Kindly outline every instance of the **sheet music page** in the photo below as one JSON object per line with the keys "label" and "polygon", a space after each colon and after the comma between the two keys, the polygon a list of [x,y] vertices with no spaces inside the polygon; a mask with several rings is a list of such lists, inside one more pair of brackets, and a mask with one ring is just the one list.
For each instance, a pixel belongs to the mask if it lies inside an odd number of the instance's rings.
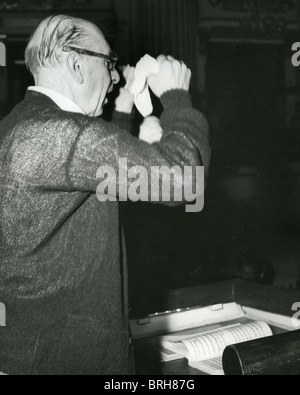
{"label": "sheet music page", "polygon": [[200,371],[209,375],[222,376],[226,375],[225,374],[223,368],[222,359],[221,357],[219,358],[211,359],[206,361],[190,363],[189,365],[193,368],[194,368]]}
{"label": "sheet music page", "polygon": [[226,330],[242,325],[239,323],[235,324],[229,325],[225,327],[221,325],[214,325],[214,329],[207,330],[207,328],[198,328],[196,333],[171,335],[163,336],[161,339],[161,346],[164,350],[168,350],[182,357],[189,359],[190,355],[189,356],[189,351],[187,347],[184,343],[183,340],[189,339],[194,340],[207,334],[211,334],[217,332],[221,330]]}
{"label": "sheet music page", "polygon": [[269,326],[263,322],[253,322],[253,323],[242,325],[238,325],[228,329],[225,329],[202,335],[198,337],[182,340],[182,345],[184,345],[187,351],[188,359],[190,363],[205,361],[206,360],[221,357],[225,349],[228,345],[241,343],[260,338],[272,336],[272,332]]}

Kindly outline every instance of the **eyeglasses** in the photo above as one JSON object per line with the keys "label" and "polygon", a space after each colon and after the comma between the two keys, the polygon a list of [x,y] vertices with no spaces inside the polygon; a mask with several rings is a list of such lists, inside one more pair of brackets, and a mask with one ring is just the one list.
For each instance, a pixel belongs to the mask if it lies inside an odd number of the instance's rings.
{"label": "eyeglasses", "polygon": [[105,59],[108,63],[108,68],[110,72],[114,71],[116,67],[118,60],[118,56],[114,53],[109,54],[111,55],[106,55],[79,48],[71,46],[64,46],[63,49],[64,52],[69,52],[73,51],[79,54]]}

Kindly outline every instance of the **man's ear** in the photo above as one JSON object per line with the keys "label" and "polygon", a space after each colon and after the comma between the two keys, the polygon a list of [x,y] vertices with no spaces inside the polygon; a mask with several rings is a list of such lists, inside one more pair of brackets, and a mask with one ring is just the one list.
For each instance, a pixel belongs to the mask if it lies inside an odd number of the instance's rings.
{"label": "man's ear", "polygon": [[72,76],[75,81],[79,84],[83,84],[84,82],[83,64],[79,56],[75,53],[72,53],[67,56],[66,62],[68,70]]}

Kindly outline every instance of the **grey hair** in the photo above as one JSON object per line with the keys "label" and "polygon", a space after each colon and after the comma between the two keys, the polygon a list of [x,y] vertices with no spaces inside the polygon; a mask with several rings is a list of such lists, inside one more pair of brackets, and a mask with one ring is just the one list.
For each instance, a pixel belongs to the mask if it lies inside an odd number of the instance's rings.
{"label": "grey hair", "polygon": [[28,43],[25,53],[25,60],[28,70],[35,76],[43,68],[55,68],[61,64],[61,58],[63,47],[67,45],[86,45],[88,38],[88,34],[86,30],[86,23],[83,19],[62,15],[57,15],[48,17],[40,23],[32,35]]}

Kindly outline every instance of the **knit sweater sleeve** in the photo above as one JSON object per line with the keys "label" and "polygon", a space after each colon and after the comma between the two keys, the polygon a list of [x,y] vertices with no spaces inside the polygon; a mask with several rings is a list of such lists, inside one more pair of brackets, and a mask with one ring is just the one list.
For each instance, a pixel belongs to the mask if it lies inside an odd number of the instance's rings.
{"label": "knit sweater sleeve", "polygon": [[[209,127],[203,114],[192,108],[190,94],[183,91],[170,91],[161,98],[164,109],[161,120],[163,129],[163,136],[160,143],[151,145],[138,139],[111,123],[107,123],[100,119],[84,117],[80,115],[61,121],[51,119],[51,113],[43,112],[44,120],[39,116],[40,123],[35,125],[36,133],[33,138],[30,134],[30,144],[26,139],[26,134],[23,129],[30,130],[32,126],[32,121],[28,121],[28,127],[23,124],[21,138],[26,140],[24,145],[18,143],[18,151],[15,156],[16,161],[15,165],[18,170],[20,181],[45,189],[66,192],[95,192],[101,181],[105,179],[104,173],[108,174],[112,170],[116,175],[116,197],[119,197],[120,185],[125,181],[119,177],[130,169],[135,168],[136,178],[128,178],[127,189],[137,180],[140,168],[150,174],[153,168],[159,168],[166,167],[170,169],[176,166],[181,169],[188,166],[194,169],[198,166],[204,166],[206,176],[209,168],[210,160]],[[192,183],[189,187],[195,190],[197,180],[194,171],[192,178],[187,181],[176,177],[171,178],[171,191],[184,187],[183,183]],[[151,194],[151,201],[162,201],[161,190]],[[149,194],[151,190],[151,178],[149,178]],[[41,129],[43,133],[41,139]]]}

